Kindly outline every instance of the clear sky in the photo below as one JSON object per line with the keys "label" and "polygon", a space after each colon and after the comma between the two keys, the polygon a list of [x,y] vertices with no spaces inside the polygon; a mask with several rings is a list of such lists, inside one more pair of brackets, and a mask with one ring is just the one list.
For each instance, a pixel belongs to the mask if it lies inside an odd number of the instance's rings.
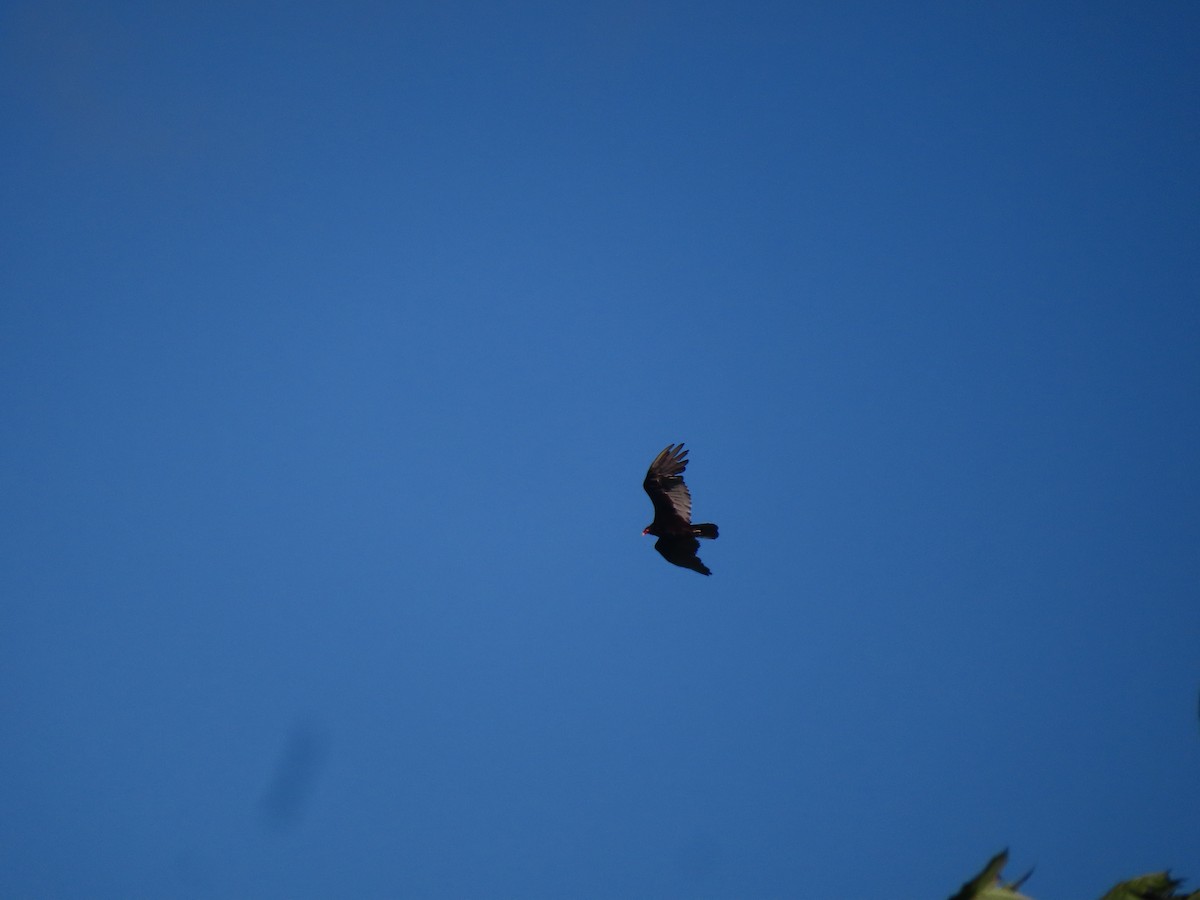
{"label": "clear sky", "polygon": [[[1200,11],[1195,2],[673,3],[29,3],[0,10],[0,810],[0,896],[116,898],[524,897],[945,897],[1005,845],[1038,900],[1094,899],[1119,878],[1168,866],[1200,888]],[[655,453],[686,441],[695,515],[722,528],[703,553],[711,579],[666,564],[640,532],[652,515],[640,482]]]}

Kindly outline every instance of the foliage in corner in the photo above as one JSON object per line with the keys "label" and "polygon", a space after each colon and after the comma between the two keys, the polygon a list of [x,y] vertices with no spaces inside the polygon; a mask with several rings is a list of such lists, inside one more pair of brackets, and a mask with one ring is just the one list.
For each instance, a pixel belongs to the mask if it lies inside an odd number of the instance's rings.
{"label": "foliage in corner", "polygon": [[1168,871],[1146,875],[1118,884],[1103,896],[1100,900],[1200,900],[1200,890],[1186,894],[1176,893],[1176,889],[1183,883],[1183,879],[1172,879]]}
{"label": "foliage in corner", "polygon": [[[1002,883],[1000,876],[1009,855],[1005,849],[992,858],[979,874],[964,884],[949,900],[1033,900],[1017,890],[1031,874],[1033,870],[1014,882]],[[1100,900],[1200,900],[1200,891],[1184,894],[1175,892],[1183,883],[1181,879],[1172,879],[1168,871],[1145,875],[1120,883],[1107,892]]]}

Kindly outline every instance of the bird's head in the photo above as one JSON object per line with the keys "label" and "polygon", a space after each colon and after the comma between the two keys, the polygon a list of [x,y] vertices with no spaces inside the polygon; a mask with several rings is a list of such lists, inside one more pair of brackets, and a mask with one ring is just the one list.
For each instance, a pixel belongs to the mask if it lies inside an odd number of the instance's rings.
{"label": "bird's head", "polygon": [[655,535],[656,533],[653,523],[644,528],[642,535]]}

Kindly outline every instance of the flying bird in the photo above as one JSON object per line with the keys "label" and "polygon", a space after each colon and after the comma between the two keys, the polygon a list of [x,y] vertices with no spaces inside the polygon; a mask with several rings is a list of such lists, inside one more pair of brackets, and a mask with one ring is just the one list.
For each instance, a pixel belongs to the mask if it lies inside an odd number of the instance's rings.
{"label": "flying bird", "polygon": [[668,562],[709,576],[711,572],[696,555],[699,548],[698,538],[714,539],[718,537],[718,527],[712,523],[695,524],[691,523],[691,496],[682,476],[687,464],[687,451],[681,443],[669,445],[659,453],[650,466],[643,485],[653,504],[655,513],[653,522],[644,529],[643,534],[659,537],[654,547]]}

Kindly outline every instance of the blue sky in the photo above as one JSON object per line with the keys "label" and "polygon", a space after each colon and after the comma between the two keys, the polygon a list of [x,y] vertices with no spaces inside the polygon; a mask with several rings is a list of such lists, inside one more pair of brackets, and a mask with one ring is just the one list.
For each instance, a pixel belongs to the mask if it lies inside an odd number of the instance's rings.
{"label": "blue sky", "polygon": [[[945,897],[1004,845],[1036,898],[1096,898],[1117,879],[1168,866],[1200,887],[1200,650],[1200,104],[1200,7],[1186,3],[949,4],[489,3],[206,4],[13,2],[0,11],[0,336],[3,409],[0,449],[0,895],[16,897]],[[667,565],[640,533],[652,513],[639,483],[655,453],[685,440],[696,516],[722,528],[703,554],[711,579]]]}

